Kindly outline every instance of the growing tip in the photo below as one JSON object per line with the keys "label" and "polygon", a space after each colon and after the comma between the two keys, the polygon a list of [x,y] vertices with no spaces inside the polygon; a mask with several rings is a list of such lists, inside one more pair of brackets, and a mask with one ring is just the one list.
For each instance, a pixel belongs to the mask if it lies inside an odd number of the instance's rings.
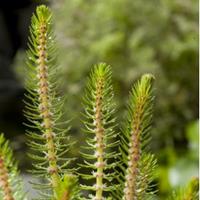
{"label": "growing tip", "polygon": [[38,7],[37,5],[36,12],[39,19],[44,19],[49,20],[49,19],[51,16],[51,10],[45,5],[39,5]]}
{"label": "growing tip", "polygon": [[147,73],[149,74],[144,74],[142,77],[142,79],[153,80],[155,80],[155,76],[153,74]]}
{"label": "growing tip", "polygon": [[110,66],[107,64],[102,62],[94,66],[94,71],[100,76],[104,76],[109,70],[110,72]]}
{"label": "growing tip", "polygon": [[150,74],[144,74],[143,76],[142,74],[141,80],[141,84],[144,85],[150,85],[148,84],[152,85],[155,79],[154,75]]}

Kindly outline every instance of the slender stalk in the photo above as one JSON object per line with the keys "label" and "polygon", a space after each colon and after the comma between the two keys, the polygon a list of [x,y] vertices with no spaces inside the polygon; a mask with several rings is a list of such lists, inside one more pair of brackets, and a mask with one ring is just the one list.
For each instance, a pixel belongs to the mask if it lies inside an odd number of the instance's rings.
{"label": "slender stalk", "polygon": [[[97,65],[95,65],[89,77],[84,98],[83,99],[85,106],[85,112],[83,113],[84,119],[84,130],[88,137],[86,140],[87,145],[83,147],[83,152],[81,152],[83,156],[84,160],[84,164],[79,165],[87,169],[86,173],[82,173],[81,175],[84,180],[92,180],[93,184],[86,182],[80,187],[84,190],[91,191],[91,193],[88,192],[88,199],[101,200],[105,198],[105,196],[110,198],[114,196],[113,194],[116,190],[117,187],[112,186],[113,181],[116,177],[115,168],[117,164],[114,162],[119,155],[115,150],[117,149],[118,141],[116,138],[117,134],[115,131],[115,120],[114,116],[115,110],[113,99],[112,75],[110,66],[109,66],[104,63],[100,63]],[[88,151],[90,149],[93,151]]]}
{"label": "slender stalk", "polygon": [[50,110],[51,102],[49,102],[49,89],[48,76],[47,55],[46,47],[47,45],[47,25],[45,21],[41,21],[40,24],[38,33],[39,33],[38,54],[38,66],[37,66],[39,82],[39,91],[38,89],[39,97],[39,109],[41,117],[43,122],[42,125],[44,129],[44,135],[46,139],[47,145],[47,157],[49,162],[49,166],[48,171],[50,175],[53,188],[57,187],[58,181],[59,180],[56,153],[54,141],[54,137],[53,126],[54,126],[52,118],[52,114]]}
{"label": "slender stalk", "polygon": [[12,192],[9,182],[9,178],[8,171],[5,165],[3,156],[0,153],[0,187],[2,188],[4,195],[3,200],[14,200],[12,193]]}
{"label": "slender stalk", "polygon": [[103,198],[103,172],[105,164],[104,161],[104,155],[103,157],[104,151],[104,146],[103,139],[105,134],[103,125],[102,120],[103,116],[102,115],[102,93],[104,80],[101,78],[100,77],[97,83],[97,91],[95,106],[95,118],[94,122],[96,125],[96,132],[95,130],[96,138],[96,151],[97,161],[95,165],[96,165],[97,171],[95,175],[96,177],[96,193],[95,200],[102,200]]}
{"label": "slender stalk", "polygon": [[131,140],[129,146],[129,159],[127,173],[127,181],[125,191],[125,198],[126,200],[130,200],[134,199],[135,196],[136,198],[136,183],[137,179],[136,179],[138,171],[138,160],[139,160],[141,155],[140,150],[140,128],[143,111],[142,109],[144,104],[144,101],[141,101],[141,98],[138,102],[138,104],[136,107],[135,113],[133,118],[132,125]]}

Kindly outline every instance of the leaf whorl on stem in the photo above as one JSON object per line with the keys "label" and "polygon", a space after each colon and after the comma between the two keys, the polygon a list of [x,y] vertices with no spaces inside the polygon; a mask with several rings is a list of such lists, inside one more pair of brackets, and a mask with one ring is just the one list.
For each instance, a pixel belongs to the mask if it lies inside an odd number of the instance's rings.
{"label": "leaf whorl on stem", "polygon": [[85,110],[84,114],[85,118],[84,123],[85,127],[85,131],[87,134],[87,146],[83,147],[89,151],[82,153],[84,160],[85,164],[80,166],[82,166],[90,169],[90,174],[82,174],[83,179],[94,179],[94,186],[82,185],[82,189],[87,190],[93,190],[95,195],[90,198],[97,200],[102,200],[105,196],[105,192],[110,193],[107,195],[112,195],[112,192],[116,189],[110,182],[115,178],[113,169],[118,162],[111,162],[116,158],[117,154],[114,149],[118,143],[115,137],[118,136],[113,129],[115,120],[113,116],[114,112],[113,97],[113,90],[111,80],[111,71],[110,67],[103,63],[99,63],[101,64],[95,66],[91,73],[87,86],[86,90],[86,94],[84,100],[85,106]]}
{"label": "leaf whorl on stem", "polygon": [[[149,182],[151,181],[152,171],[155,167],[155,160],[153,156],[149,154],[145,153],[145,148],[149,139],[149,129],[151,124],[152,108],[152,102],[153,98],[152,93],[152,84],[153,76],[148,74],[142,76],[141,80],[135,85],[132,90],[130,96],[128,108],[128,118],[125,127],[124,131],[124,135],[123,146],[122,145],[123,152],[126,156],[126,159],[125,166],[126,164],[125,175],[124,194],[123,199],[126,200],[139,199],[143,199],[146,194]],[[149,161],[152,165],[147,165]]]}
{"label": "leaf whorl on stem", "polygon": [[47,184],[34,183],[34,187],[40,191],[40,196],[46,199],[52,198],[49,194],[53,193],[54,198],[57,198],[56,191],[63,177],[68,171],[67,166],[72,159],[66,158],[66,154],[70,145],[69,140],[66,134],[69,129],[66,125],[66,122],[62,122],[64,99],[57,96],[57,76],[56,51],[54,36],[52,30],[52,15],[50,10],[46,6],[42,5],[36,8],[36,14],[33,15],[32,22],[30,30],[29,47],[27,54],[29,58],[27,62],[28,66],[27,73],[26,88],[28,92],[26,95],[26,104],[25,115],[30,123],[25,125],[29,128],[27,135],[29,139],[28,143],[31,148],[32,152],[29,156],[36,162],[33,165],[36,170],[31,170],[36,176],[45,180]]}

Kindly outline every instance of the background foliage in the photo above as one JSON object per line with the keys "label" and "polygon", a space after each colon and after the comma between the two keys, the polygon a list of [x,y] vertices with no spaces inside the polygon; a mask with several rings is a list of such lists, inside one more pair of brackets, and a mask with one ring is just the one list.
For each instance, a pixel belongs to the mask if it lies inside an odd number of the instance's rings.
{"label": "background foliage", "polygon": [[[198,171],[198,66],[198,0],[149,0],[151,1],[131,0],[86,0],[58,0],[51,3],[55,17],[55,27],[59,49],[58,60],[60,64],[59,78],[63,84],[62,85],[61,92],[68,95],[68,100],[65,107],[68,118],[72,118],[72,128],[71,132],[75,139],[81,141],[83,136],[80,125],[81,97],[83,93],[85,85],[86,77],[92,65],[101,61],[106,62],[112,66],[114,81],[114,88],[116,95],[115,100],[119,106],[118,109],[119,123],[124,115],[124,105],[128,98],[128,92],[132,84],[141,74],[149,72],[153,73],[156,78],[156,101],[155,106],[152,148],[156,155],[159,163],[158,176],[158,183],[161,199],[166,196],[172,187],[176,187],[186,184],[192,176],[197,175]],[[24,56],[23,52],[19,52],[16,61],[16,68],[21,79],[23,79],[22,66]],[[78,149],[79,143],[77,147],[72,150],[72,154],[78,155]]]}

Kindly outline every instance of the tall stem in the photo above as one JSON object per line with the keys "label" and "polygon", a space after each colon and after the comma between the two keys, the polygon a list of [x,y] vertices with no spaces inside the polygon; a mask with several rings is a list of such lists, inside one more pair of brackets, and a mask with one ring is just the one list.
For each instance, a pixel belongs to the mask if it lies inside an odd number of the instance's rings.
{"label": "tall stem", "polygon": [[133,89],[130,100],[130,116],[129,121],[130,125],[129,134],[130,138],[128,146],[128,160],[126,174],[126,179],[124,191],[124,195],[123,199],[125,200],[129,200],[138,199],[139,192],[138,189],[138,183],[142,180],[138,180],[139,170],[140,167],[139,164],[141,160],[142,152],[141,145],[142,147],[143,141],[142,142],[143,137],[142,134],[144,134],[144,127],[147,127],[150,122],[151,116],[149,113],[151,112],[151,82],[153,78],[153,76],[148,74],[143,76],[141,80],[135,88]]}
{"label": "tall stem", "polygon": [[55,135],[53,131],[54,122],[53,124],[51,109],[50,110],[51,105],[49,93],[49,89],[50,87],[48,81],[48,70],[47,61],[48,57],[46,48],[47,44],[47,27],[46,23],[42,22],[41,23],[39,27],[39,33],[38,56],[38,66],[39,90],[39,109],[41,117],[43,122],[42,125],[44,129],[44,135],[46,139],[47,145],[47,158],[49,162],[49,166],[48,171],[50,175],[53,188],[57,187],[58,181],[59,180],[56,153],[54,139]]}
{"label": "tall stem", "polygon": [[96,165],[97,169],[96,176],[96,195],[95,200],[102,200],[103,198],[103,172],[105,164],[104,161],[104,155],[103,157],[104,151],[104,144],[103,140],[105,132],[104,129],[102,121],[103,116],[102,115],[102,96],[103,84],[103,80],[100,78],[97,83],[97,92],[95,106],[95,111],[96,109],[95,115],[96,133],[96,152],[97,160]]}

